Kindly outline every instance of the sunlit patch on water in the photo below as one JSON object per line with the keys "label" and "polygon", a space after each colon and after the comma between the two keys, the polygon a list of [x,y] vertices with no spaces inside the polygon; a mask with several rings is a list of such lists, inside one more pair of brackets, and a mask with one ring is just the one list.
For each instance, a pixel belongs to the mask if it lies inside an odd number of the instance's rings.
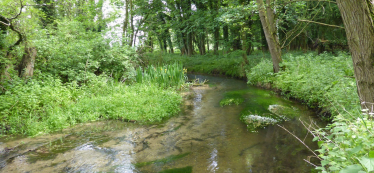
{"label": "sunlit patch on water", "polygon": [[218,152],[216,148],[214,148],[210,154],[210,158],[208,160],[209,165],[207,170],[211,172],[215,172],[218,171],[219,167],[218,166]]}

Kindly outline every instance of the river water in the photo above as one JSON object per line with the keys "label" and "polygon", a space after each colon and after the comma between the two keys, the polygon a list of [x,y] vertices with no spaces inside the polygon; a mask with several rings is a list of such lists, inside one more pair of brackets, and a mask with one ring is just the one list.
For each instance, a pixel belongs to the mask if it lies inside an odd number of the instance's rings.
{"label": "river water", "polygon": [[[255,173],[288,172],[309,172],[313,167],[306,163],[303,159],[318,163],[309,150],[286,131],[275,125],[260,129],[256,132],[248,131],[245,124],[240,121],[240,113],[249,106],[260,111],[264,107],[274,104],[292,106],[300,116],[280,124],[304,141],[310,148],[316,149],[316,144],[311,142],[312,138],[298,119],[308,122],[315,121],[314,114],[303,105],[284,99],[269,91],[247,86],[244,81],[227,78],[197,75],[189,77],[209,80],[209,86],[194,87],[185,103],[180,114],[156,125],[143,125],[135,123],[127,123],[119,121],[103,121],[84,124],[58,133],[30,138],[0,139],[0,172],[130,172],[156,173],[161,172],[191,172],[202,173],[207,172],[232,173],[251,172]],[[245,104],[221,107],[219,103],[227,91],[245,90]]]}

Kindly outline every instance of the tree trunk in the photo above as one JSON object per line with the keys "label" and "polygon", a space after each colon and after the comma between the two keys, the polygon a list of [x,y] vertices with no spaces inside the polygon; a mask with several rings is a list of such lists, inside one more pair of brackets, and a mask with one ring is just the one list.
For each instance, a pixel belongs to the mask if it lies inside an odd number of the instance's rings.
{"label": "tree trunk", "polygon": [[25,53],[23,56],[21,63],[20,63],[18,68],[19,76],[23,78],[32,77],[33,75],[35,60],[36,54],[37,56],[37,52],[36,48],[33,47],[29,48],[26,45],[25,49]]}
{"label": "tree trunk", "polygon": [[279,44],[279,40],[278,40],[274,17],[275,17],[273,11],[270,6],[272,4],[271,0],[266,0],[267,4],[265,8],[265,6],[263,0],[256,0],[256,1],[258,5],[260,18],[268,45],[272,59],[274,73],[278,73],[280,69],[279,64],[282,61],[281,56],[281,49]]}
{"label": "tree trunk", "polygon": [[205,55],[206,54],[205,41],[205,33],[203,32],[199,34],[199,38],[200,48],[201,49],[200,52],[201,55]]}
{"label": "tree trunk", "polygon": [[133,10],[133,5],[132,0],[129,0],[130,10],[131,17],[130,18],[130,25],[131,29],[130,38],[129,46],[132,47],[134,39],[134,24],[133,21],[134,23],[133,19],[134,19],[133,13],[134,15]]}
{"label": "tree trunk", "polygon": [[123,28],[122,39],[122,45],[125,45],[127,41],[125,40],[127,40],[126,35],[128,23],[129,14],[128,9],[128,0],[126,0],[125,3],[126,3],[125,6],[125,14],[126,12],[125,17],[123,24]]}
{"label": "tree trunk", "polygon": [[214,54],[218,55],[216,54],[218,54],[219,44],[219,29],[220,29],[219,27],[215,27],[214,30]]}
{"label": "tree trunk", "polygon": [[242,49],[241,46],[240,28],[239,26],[234,26],[230,28],[231,33],[232,37],[232,45],[233,51],[237,50]]}
{"label": "tree trunk", "polygon": [[192,33],[190,32],[188,33],[187,34],[187,54],[188,56],[192,56],[193,54],[194,49],[193,51],[193,45],[192,40],[193,42],[192,37]]}
{"label": "tree trunk", "polygon": [[207,53],[209,53],[209,48],[210,50],[209,45],[209,35],[207,31],[206,34],[207,40],[206,38],[207,43],[206,41],[207,47]]}
{"label": "tree trunk", "polygon": [[374,30],[372,14],[373,14],[373,7],[370,1],[336,0],[341,13],[345,27],[349,48],[352,55],[353,62],[358,94],[362,104],[362,108],[367,108],[371,111],[373,111],[372,105],[374,102]]}
{"label": "tree trunk", "polygon": [[224,48],[224,52],[223,52],[224,54],[228,53],[230,48],[229,47],[229,28],[227,24],[226,23],[223,27],[223,32]]}

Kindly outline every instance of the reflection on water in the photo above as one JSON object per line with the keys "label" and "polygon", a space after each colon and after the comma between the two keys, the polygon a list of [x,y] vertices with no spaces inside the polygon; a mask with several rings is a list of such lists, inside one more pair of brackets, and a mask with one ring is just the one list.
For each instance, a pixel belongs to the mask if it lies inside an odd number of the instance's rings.
{"label": "reflection on water", "polygon": [[[73,129],[67,130],[61,133],[42,136],[34,138],[21,138],[8,141],[4,139],[0,145],[0,172],[7,172],[142,172],[146,173],[169,172],[222,172],[226,173],[247,172],[310,172],[311,166],[304,162],[311,154],[303,145],[282,129],[276,126],[270,126],[253,133],[248,131],[245,124],[239,121],[240,114],[249,105],[260,110],[264,104],[286,104],[296,108],[301,116],[281,124],[303,140],[307,132],[298,120],[299,118],[308,121],[313,114],[303,106],[280,98],[270,92],[249,87],[242,81],[217,77],[197,76],[209,80],[213,87],[194,87],[194,97],[186,101],[186,105],[181,114],[157,125],[143,125],[113,121],[97,122],[78,126]],[[246,105],[220,107],[219,101],[224,97],[224,93],[232,90],[246,90],[245,99]],[[316,148],[309,135],[304,142],[312,148]]]}

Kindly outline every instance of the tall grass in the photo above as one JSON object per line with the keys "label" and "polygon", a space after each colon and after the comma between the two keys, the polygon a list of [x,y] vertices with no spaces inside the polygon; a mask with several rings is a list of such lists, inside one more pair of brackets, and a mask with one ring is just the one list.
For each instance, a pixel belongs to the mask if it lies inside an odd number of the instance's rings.
{"label": "tall grass", "polygon": [[[193,72],[209,74],[219,74],[234,77],[245,77],[246,74],[245,71],[250,68],[256,65],[263,59],[270,59],[269,53],[255,52],[251,55],[244,56],[244,51],[235,51],[225,54],[221,53],[218,55],[214,55],[213,53],[209,53],[205,55],[197,55],[189,56],[177,54],[170,54],[159,52],[150,53],[143,55],[142,59],[147,63],[152,65],[163,64],[171,64],[175,62],[182,63],[189,72]],[[247,59],[249,64],[245,64],[244,59]]]}
{"label": "tall grass", "polygon": [[187,78],[186,76],[187,70],[183,68],[183,65],[179,63],[174,63],[172,64],[155,66],[151,65],[143,69],[142,68],[138,68],[136,72],[136,81],[139,83],[150,84],[154,84],[159,86],[163,88],[172,88],[174,87],[178,89],[184,86],[185,82]]}
{"label": "tall grass", "polygon": [[128,121],[135,121],[144,123],[157,122],[163,119],[176,114],[179,110],[182,97],[173,89],[164,89],[155,84],[136,84],[128,86],[117,82],[111,78],[100,76],[94,76],[82,86],[78,86],[76,82],[68,83],[62,83],[61,80],[48,76],[40,76],[40,78],[30,80],[26,83],[20,79],[1,83],[4,92],[0,93],[0,135],[15,134],[22,134],[32,136],[40,134],[48,133],[68,127],[73,125],[79,123],[109,119]]}

